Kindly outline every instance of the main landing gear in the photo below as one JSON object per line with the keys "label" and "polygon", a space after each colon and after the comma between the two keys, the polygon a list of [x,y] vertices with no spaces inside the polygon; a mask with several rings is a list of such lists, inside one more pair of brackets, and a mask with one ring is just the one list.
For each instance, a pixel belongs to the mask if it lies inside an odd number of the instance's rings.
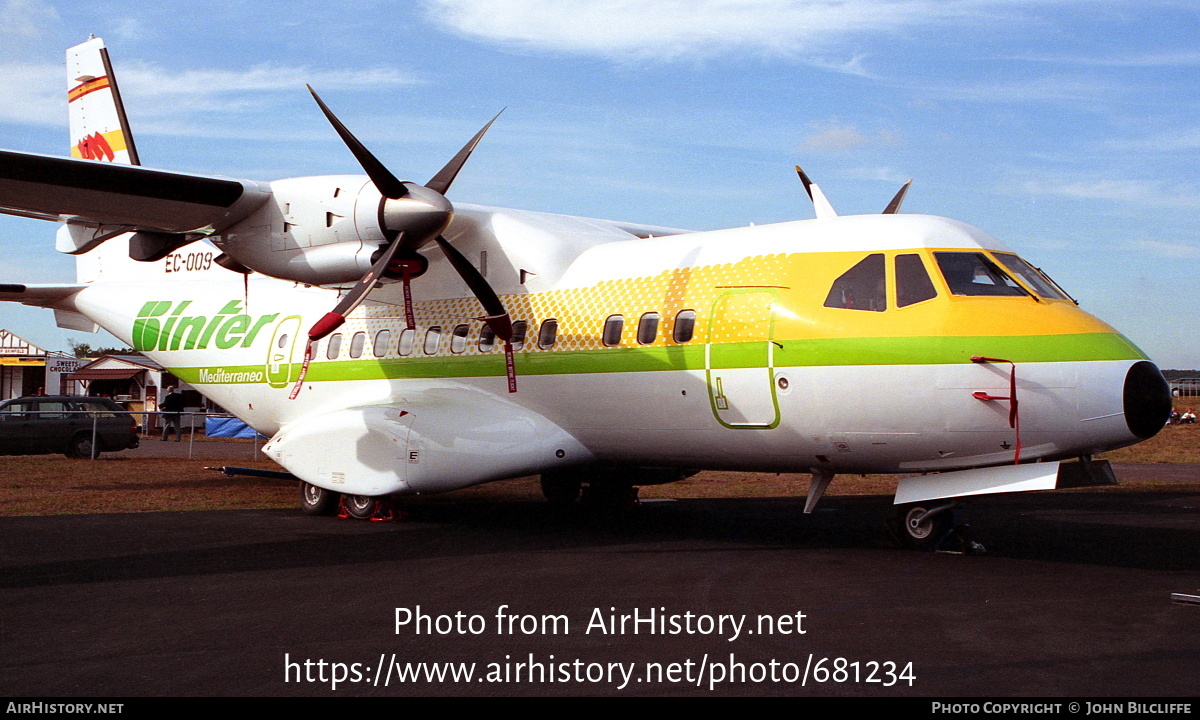
{"label": "main landing gear", "polygon": [[389,498],[357,495],[344,495],[301,481],[300,486],[301,509],[306,515],[325,516],[337,514],[339,517],[373,521],[387,521],[396,519],[396,513]]}
{"label": "main landing gear", "polygon": [[301,510],[307,515],[326,516],[334,514],[338,509],[340,494],[300,481]]}

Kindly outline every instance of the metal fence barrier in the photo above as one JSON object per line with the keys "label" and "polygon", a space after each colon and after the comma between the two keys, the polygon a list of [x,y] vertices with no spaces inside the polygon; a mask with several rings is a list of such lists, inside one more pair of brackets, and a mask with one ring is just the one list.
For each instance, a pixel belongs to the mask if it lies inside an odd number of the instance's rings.
{"label": "metal fence barrier", "polygon": [[[206,428],[206,419],[212,418],[237,419],[233,415],[226,413],[211,413],[192,411],[182,411],[178,413],[170,413],[161,411],[103,410],[75,410],[74,409],[31,411],[27,410],[0,413],[0,423],[13,421],[30,416],[47,416],[51,419],[59,419],[66,420],[83,416],[92,416],[91,459],[95,460],[101,452],[98,443],[100,418],[125,416],[134,419],[137,432],[142,439],[150,436],[149,420],[154,416],[177,415],[181,418],[175,428],[176,435],[181,436],[184,427],[189,428],[188,458],[192,459],[194,455],[194,442],[197,427]],[[254,457],[258,457],[260,433],[254,431],[253,439],[254,449]],[[201,419],[197,425],[197,418]],[[165,424],[161,429],[165,431]]]}

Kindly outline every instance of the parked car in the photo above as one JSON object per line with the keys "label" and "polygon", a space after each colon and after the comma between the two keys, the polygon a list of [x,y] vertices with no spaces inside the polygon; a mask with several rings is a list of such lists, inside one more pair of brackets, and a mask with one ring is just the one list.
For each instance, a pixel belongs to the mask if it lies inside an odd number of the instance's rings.
{"label": "parked car", "polygon": [[37,397],[23,397],[0,402],[0,455],[48,454],[61,453],[74,458],[90,458],[92,454],[93,430],[97,441],[97,452],[112,452],[137,447],[139,443],[139,429],[132,416],[113,400],[101,397],[41,396]]}

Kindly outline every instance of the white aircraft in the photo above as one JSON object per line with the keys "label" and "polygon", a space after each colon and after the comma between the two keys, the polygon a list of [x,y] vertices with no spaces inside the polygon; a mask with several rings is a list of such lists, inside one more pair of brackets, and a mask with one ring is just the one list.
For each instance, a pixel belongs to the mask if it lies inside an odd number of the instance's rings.
{"label": "white aircraft", "polygon": [[881,215],[840,216],[801,171],[817,219],[705,232],[453,203],[445,196],[487,125],[425,185],[400,181],[312,94],[367,175],[308,177],[258,182],[141,168],[102,40],[92,39],[67,51],[72,159],[0,150],[0,211],[60,222],[56,247],[77,257],[77,284],[0,286],[0,298],[54,309],[59,326],[90,331],[101,325],[268,436],[267,454],[302,481],[302,505],[310,513],[330,512],[341,497],[350,514],[369,518],[389,495],[446,491],[503,478],[538,474],[551,501],[593,500],[628,501],[639,485],[673,481],[703,468],[812,473],[805,511],[810,512],[837,473],[902,473],[895,499],[908,543],[929,546],[944,534],[955,497],[1103,482],[1112,473],[1092,455],[1149,438],[1164,425],[1171,405],[1167,382],[1137,346],[1077,306],[1049,277],[976,228],[941,217],[897,214],[907,184]]}

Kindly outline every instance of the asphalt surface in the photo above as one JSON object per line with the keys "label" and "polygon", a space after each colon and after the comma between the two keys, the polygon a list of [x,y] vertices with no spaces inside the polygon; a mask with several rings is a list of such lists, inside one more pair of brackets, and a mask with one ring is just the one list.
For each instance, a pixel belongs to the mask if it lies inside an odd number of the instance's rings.
{"label": "asphalt surface", "polygon": [[[0,694],[21,696],[256,695],[595,695],[1138,696],[1195,696],[1200,686],[1200,606],[1172,602],[1171,593],[1200,594],[1200,494],[1063,492],[976,498],[960,514],[987,554],[915,553],[899,549],[885,530],[888,498],[830,497],[809,517],[802,516],[803,498],[649,502],[618,515],[558,514],[543,503],[467,501],[451,495],[419,500],[401,522],[381,523],[307,517],[294,510],[0,518]],[[468,663],[472,680],[398,680],[393,658],[407,672],[408,663]],[[1200,476],[1198,466],[1139,466],[1118,476],[1192,478]],[[668,615],[665,625],[608,625],[612,617],[636,612]],[[430,620],[395,626],[419,609]],[[514,623],[496,621],[500,608]]]}

